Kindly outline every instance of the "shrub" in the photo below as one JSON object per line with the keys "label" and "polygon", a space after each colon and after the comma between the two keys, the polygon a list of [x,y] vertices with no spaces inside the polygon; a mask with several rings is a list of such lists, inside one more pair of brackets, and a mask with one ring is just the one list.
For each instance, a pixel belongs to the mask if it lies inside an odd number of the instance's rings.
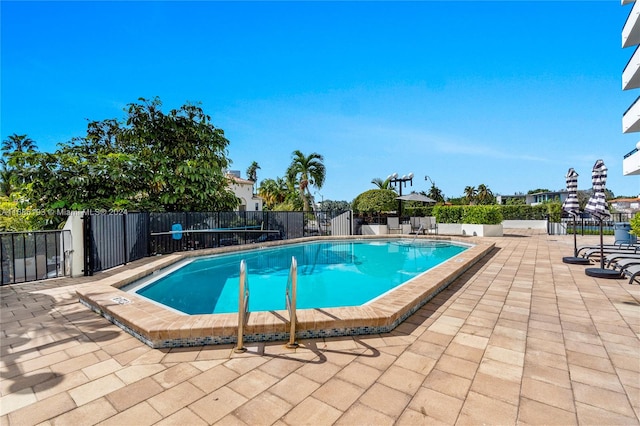
{"label": "shrub", "polygon": [[640,214],[636,213],[634,217],[630,220],[631,230],[631,234],[632,234],[636,236],[640,236]]}
{"label": "shrub", "polygon": [[372,189],[362,193],[355,198],[352,204],[353,210],[357,212],[382,212],[396,210],[398,201],[395,198],[399,196],[395,191],[384,189]]}
{"label": "shrub", "polygon": [[455,223],[478,224],[500,224],[503,219],[502,210],[500,206],[490,205],[492,206],[482,205],[477,206],[435,206],[434,211],[437,223]]}

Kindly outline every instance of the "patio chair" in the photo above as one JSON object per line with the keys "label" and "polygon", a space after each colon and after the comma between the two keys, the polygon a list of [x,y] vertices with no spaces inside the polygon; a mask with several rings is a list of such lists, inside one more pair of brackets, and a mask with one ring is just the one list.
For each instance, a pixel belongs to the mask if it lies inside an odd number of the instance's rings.
{"label": "patio chair", "polygon": [[432,233],[437,235],[438,231],[437,222],[435,221],[435,217],[429,216],[428,217],[424,217],[420,218],[420,221],[423,226],[425,233],[429,233],[430,234]]}
{"label": "patio chair", "polygon": [[425,229],[426,229],[424,225],[421,226],[421,224],[420,217],[410,217],[410,221],[411,229],[410,234],[416,234],[420,232],[420,233],[425,234]]}
{"label": "patio chair", "polygon": [[629,284],[632,284],[634,280],[638,281],[640,283],[638,279],[638,275],[640,274],[640,264],[633,264],[635,265],[630,265],[626,268],[622,270],[623,274],[629,277]]}
{"label": "patio chair", "polygon": [[388,233],[391,234],[401,234],[402,232],[402,228],[400,224],[400,221],[398,217],[387,217],[387,221]]}

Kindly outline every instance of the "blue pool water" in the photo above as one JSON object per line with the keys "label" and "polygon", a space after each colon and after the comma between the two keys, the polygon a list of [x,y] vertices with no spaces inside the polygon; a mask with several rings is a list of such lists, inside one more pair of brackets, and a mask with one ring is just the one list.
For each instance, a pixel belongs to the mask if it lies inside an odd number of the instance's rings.
{"label": "blue pool water", "polygon": [[285,292],[292,256],[296,257],[298,268],[297,307],[301,309],[310,308],[323,308],[362,305],[435,266],[466,250],[466,246],[445,242],[425,241],[363,240],[349,241],[315,242],[197,258],[179,265],[170,271],[131,286],[129,290],[154,301],[188,314],[233,313],[238,309],[239,264],[243,258],[246,262],[250,293],[249,311],[285,310]]}

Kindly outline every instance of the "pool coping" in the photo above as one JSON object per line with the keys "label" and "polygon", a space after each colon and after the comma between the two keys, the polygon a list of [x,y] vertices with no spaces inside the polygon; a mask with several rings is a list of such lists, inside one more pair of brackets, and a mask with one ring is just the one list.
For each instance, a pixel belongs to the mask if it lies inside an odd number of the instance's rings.
{"label": "pool coping", "polygon": [[[100,279],[76,291],[81,303],[153,348],[160,348],[237,343],[238,314],[185,315],[167,309],[135,294],[124,292],[120,288],[189,257],[211,255],[322,240],[383,239],[413,239],[414,236],[377,236],[313,237],[185,252],[150,258],[148,264]],[[366,305],[336,308],[302,309],[297,310],[296,339],[303,339],[365,334],[377,334],[391,331],[491,251],[496,244],[483,238],[466,237],[419,236],[418,239],[441,240],[473,245],[452,259],[437,266],[379,297]],[[244,342],[289,340],[290,325],[288,312],[284,309],[275,311],[250,312],[244,330]]]}

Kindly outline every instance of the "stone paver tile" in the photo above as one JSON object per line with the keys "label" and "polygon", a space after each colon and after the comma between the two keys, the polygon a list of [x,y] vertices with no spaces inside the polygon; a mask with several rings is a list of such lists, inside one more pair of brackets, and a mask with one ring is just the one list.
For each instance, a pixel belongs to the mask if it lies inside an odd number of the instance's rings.
{"label": "stone paver tile", "polygon": [[395,419],[384,414],[366,405],[356,403],[345,412],[338,420],[335,424],[348,426],[359,425],[372,425],[381,426],[394,424]]}
{"label": "stone paver tile", "polygon": [[229,359],[235,346],[233,345],[209,345],[211,346],[206,346],[201,349],[198,354],[197,359],[198,360]]}
{"label": "stone paver tile", "polygon": [[372,385],[381,375],[381,371],[372,367],[367,366],[358,362],[353,362],[342,369],[341,371],[336,374],[336,377],[354,384],[365,389]]}
{"label": "stone paver tile", "polygon": [[13,375],[4,374],[2,379],[9,379],[16,375],[28,375],[44,368],[48,368],[61,362],[65,361],[70,358],[64,351],[60,351],[51,354],[37,357],[20,363],[19,368],[15,370],[15,374]]}
{"label": "stone paver tile", "polygon": [[567,351],[572,351],[585,354],[607,358],[608,356],[607,352],[603,345],[597,345],[586,343],[571,341],[566,341],[565,346]]}
{"label": "stone paver tile", "polygon": [[478,373],[474,378],[471,385],[471,390],[477,393],[515,405],[519,402],[521,383],[499,378],[481,373]]}
{"label": "stone paver tile", "polygon": [[537,401],[531,400],[526,398],[522,398],[519,406],[518,423],[524,424],[553,425],[578,425],[576,413],[563,410],[554,406],[547,405]]}
{"label": "stone paver tile", "polygon": [[517,416],[517,406],[476,393],[472,391],[468,394],[461,411],[460,416],[455,424],[466,425],[491,424],[515,424]]}
{"label": "stone paver tile", "polygon": [[168,389],[193,377],[201,373],[201,371],[187,363],[177,364],[152,376],[161,386]]}
{"label": "stone paver tile", "polygon": [[513,365],[520,366],[520,367],[524,365],[524,352],[520,351],[516,351],[504,348],[498,346],[488,345],[485,352],[485,355],[487,358]]}
{"label": "stone paver tile", "polygon": [[316,382],[321,384],[325,382],[330,378],[334,376],[339,370],[340,372],[340,367],[334,364],[324,362],[326,363],[309,363],[304,365],[299,369],[295,372]]}
{"label": "stone paver tile", "polygon": [[194,361],[196,360],[199,353],[199,351],[190,347],[185,348],[173,348],[166,354],[162,360],[163,363],[180,363]]}
{"label": "stone paver tile", "polygon": [[129,384],[133,383],[142,379],[146,378],[166,369],[163,365],[157,364],[152,364],[150,365],[132,365],[115,372],[116,376],[118,376],[124,383]]}
{"label": "stone paver tile", "polygon": [[436,359],[420,354],[410,351],[406,351],[400,355],[394,365],[425,375],[429,373],[434,367],[437,361]]}
{"label": "stone paver tile", "polygon": [[[231,413],[216,422],[216,426],[256,426],[254,425],[249,425],[244,422],[237,417],[232,413]],[[279,420],[273,425],[288,426]],[[178,426],[183,426],[181,425],[175,425]]]}
{"label": "stone paver tile", "polygon": [[219,365],[193,377],[188,381],[203,390],[204,392],[209,393],[225,385],[240,376],[237,372],[229,369],[223,365]]}
{"label": "stone paver tile", "polygon": [[409,403],[409,408],[431,418],[450,424],[454,424],[459,414],[461,408],[463,404],[462,400],[449,396],[425,387],[421,387]]}
{"label": "stone paver tile", "polygon": [[335,408],[313,397],[308,397],[298,405],[291,410],[283,419],[286,424],[293,425],[307,425],[314,426],[331,425],[335,423],[338,418],[342,415],[342,412]]}
{"label": "stone paver tile", "polygon": [[407,406],[411,399],[411,396],[403,392],[393,389],[382,384],[376,383],[367,390],[358,401],[393,418],[397,418],[404,410]]}
{"label": "stone paver tile", "polygon": [[117,330],[118,336],[122,336],[121,340],[115,339],[114,343],[107,345],[101,345],[102,350],[103,350],[111,356],[117,355],[139,346],[140,342],[136,339],[118,328]]}
{"label": "stone paver tile", "polygon": [[573,391],[575,395],[575,400],[582,403],[620,414],[624,416],[631,417],[635,416],[635,413],[629,402],[628,394],[608,390],[586,385],[579,383],[574,383]]}
{"label": "stone paver tile", "polygon": [[243,422],[250,425],[270,425],[276,421],[292,409],[293,406],[284,400],[269,392],[263,392],[250,400],[235,410],[233,414]]}
{"label": "stone paver tile", "polygon": [[517,351],[524,351],[527,345],[527,341],[523,338],[517,339],[512,338],[507,335],[493,334],[489,339],[489,345],[496,346]]}
{"label": "stone paver tile", "polygon": [[464,399],[471,385],[471,380],[436,369],[434,369],[426,378],[423,384],[423,386],[453,397],[460,399]]}
{"label": "stone paver tile", "polygon": [[475,376],[479,363],[455,357],[456,356],[443,355],[438,361],[435,367],[440,370],[449,373],[462,377],[470,379]]}
{"label": "stone paver tile", "polygon": [[577,382],[592,386],[610,390],[617,392],[624,392],[622,385],[620,383],[617,375],[603,372],[582,367],[570,365],[571,380]]}
{"label": "stone paver tile", "polygon": [[304,399],[320,387],[320,384],[295,372],[280,380],[268,390],[270,392],[293,405],[300,403]]}
{"label": "stone paver tile", "polygon": [[548,383],[524,377],[522,383],[521,395],[523,397],[565,410],[571,412],[575,412],[572,389],[564,388]]}
{"label": "stone paver tile", "polygon": [[35,425],[60,415],[66,412],[75,409],[76,405],[71,397],[66,393],[61,393],[21,408],[8,414],[9,422],[12,425]]}
{"label": "stone paver tile", "polygon": [[567,363],[567,356],[564,354],[556,354],[544,351],[530,349],[526,351],[525,358],[525,365],[535,365],[558,368],[562,368],[568,370]]}
{"label": "stone paver tile", "polygon": [[250,399],[272,386],[273,384],[277,383],[278,379],[258,369],[256,369],[242,375],[233,381],[227,384],[226,386],[238,393]]}
{"label": "stone paver tile", "polygon": [[608,373],[616,373],[611,362],[608,358],[600,357],[578,352],[571,351],[567,351],[567,358],[569,363],[575,365],[583,367]]}
{"label": "stone paver tile", "polygon": [[467,346],[478,349],[483,350],[487,347],[490,338],[476,335],[468,334],[459,332],[454,338],[452,342],[462,345]]}
{"label": "stone paver tile", "polygon": [[179,410],[189,404],[196,401],[205,395],[203,391],[188,382],[184,382],[155,395],[149,398],[147,401],[150,405],[164,417],[169,415]]}
{"label": "stone paver tile", "polygon": [[51,366],[52,371],[56,372],[58,374],[65,374],[91,366],[99,363],[99,360],[94,353],[88,353],[76,357],[70,358],[66,360]]}
{"label": "stone paver tile", "polygon": [[4,396],[0,398],[0,415],[4,415],[39,401],[36,395],[30,387],[26,387],[15,392]]}
{"label": "stone paver tile", "polygon": [[226,387],[222,387],[195,402],[188,407],[196,414],[210,424],[214,424],[220,419],[224,417],[246,402],[247,398]]}
{"label": "stone paver tile", "polygon": [[579,424],[592,425],[637,425],[639,422],[637,417],[627,417],[611,411],[609,411],[596,407],[579,402],[576,402],[576,410]]}
{"label": "stone paver tile", "polygon": [[552,384],[566,388],[571,388],[571,382],[568,370],[544,366],[525,364],[524,377]]}
{"label": "stone paver tile", "polygon": [[63,426],[92,425],[107,419],[117,414],[119,412],[104,398],[100,398],[89,403],[65,413],[52,419],[50,423],[55,426]]}
{"label": "stone paver tile", "polygon": [[[188,408],[183,408],[155,424],[155,426],[206,426],[207,424],[205,421]],[[239,425],[244,424],[237,419],[232,423],[227,424]],[[222,422],[218,422],[217,425],[223,424]]]}
{"label": "stone paver tile", "polygon": [[106,376],[117,371],[121,369],[122,367],[117,361],[113,359],[108,360],[104,361],[93,364],[82,369],[83,373],[91,380]]}
{"label": "stone paver tile", "polygon": [[397,360],[397,356],[390,355],[383,352],[379,352],[374,356],[367,356],[366,353],[361,355],[357,358],[357,362],[377,369],[383,371],[385,370]]}
{"label": "stone paver tile", "polygon": [[445,350],[445,355],[454,357],[477,363],[482,359],[484,353],[484,349],[475,348],[467,345],[463,345],[456,342],[452,342]]}
{"label": "stone paver tile", "polygon": [[142,402],[102,422],[98,423],[101,426],[112,426],[135,425],[137,426],[150,425],[154,424],[163,419],[162,416],[156,411],[146,402]]}
{"label": "stone paver tile", "polygon": [[301,367],[303,363],[299,361],[294,359],[280,358],[275,358],[258,367],[258,369],[274,377],[278,378],[282,378],[286,376]]}
{"label": "stone paver tile", "polygon": [[329,380],[312,394],[313,397],[338,409],[344,411],[350,406],[363,394],[365,390],[353,384],[337,378],[334,378]]}
{"label": "stone paver tile", "polygon": [[377,382],[410,395],[413,395],[421,386],[426,376],[422,374],[400,367],[395,366],[391,366],[384,372]]}
{"label": "stone paver tile", "polygon": [[[251,354],[247,355],[246,354],[243,356],[239,356],[226,361],[223,365],[239,374],[243,374],[247,372],[256,368],[270,360],[265,357],[255,355]],[[238,356],[235,353],[234,356]]]}
{"label": "stone paver tile", "polygon": [[[428,416],[424,413],[419,412],[412,409],[406,409],[400,417],[396,420],[396,425],[401,426],[427,425],[432,426],[446,426],[450,424]],[[375,424],[374,422],[369,424]]]}
{"label": "stone paver tile", "polygon": [[106,395],[107,400],[119,411],[123,411],[164,391],[163,387],[159,385],[156,381],[149,377],[119,389]]}
{"label": "stone paver tile", "polygon": [[94,380],[73,389],[68,392],[78,406],[81,406],[89,402],[104,396],[125,386],[123,382],[113,374]]}
{"label": "stone paver tile", "polygon": [[510,380],[519,383],[522,377],[523,368],[521,367],[485,358],[481,363],[479,367],[478,372],[493,376],[507,380]]}

